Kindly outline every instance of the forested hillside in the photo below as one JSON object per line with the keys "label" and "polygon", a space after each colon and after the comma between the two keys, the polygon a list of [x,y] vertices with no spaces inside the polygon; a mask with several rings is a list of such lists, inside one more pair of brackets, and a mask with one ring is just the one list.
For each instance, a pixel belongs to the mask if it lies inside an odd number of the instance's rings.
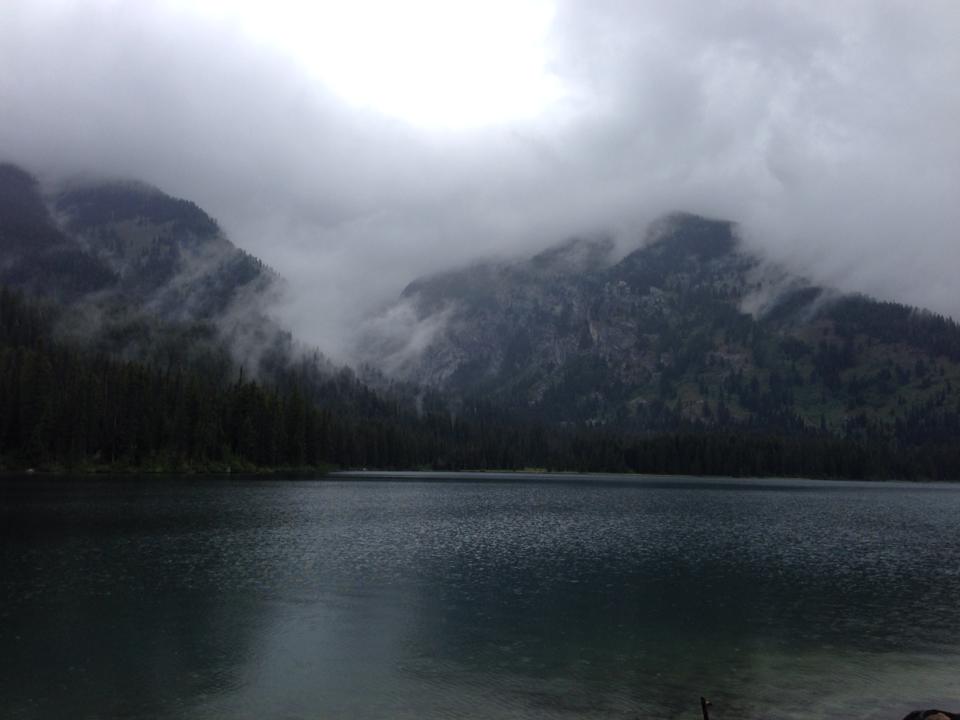
{"label": "forested hillside", "polygon": [[472,431],[438,407],[418,413],[365,388],[348,369],[326,378],[315,377],[309,361],[289,367],[269,385],[245,378],[241,369],[223,357],[205,364],[161,366],[119,360],[81,348],[70,347],[51,340],[50,327],[54,311],[29,304],[18,294],[2,289],[0,299],[0,463],[8,467],[192,470],[215,470],[318,466],[333,464],[345,466],[414,467],[433,463],[457,455],[468,454]]}
{"label": "forested hillside", "polygon": [[280,278],[258,260],[234,247],[201,208],[137,183],[79,184],[44,197],[32,176],[13,166],[0,164],[0,468],[89,470],[275,470],[280,468],[503,469],[836,477],[957,478],[960,471],[960,329],[950,320],[901,306],[857,297],[837,297],[801,281],[763,276],[759,262],[738,250],[729,225],[681,215],[654,243],[613,263],[608,242],[574,241],[524,261],[478,266],[412,283],[403,296],[423,320],[445,319],[426,350],[411,354],[381,338],[367,338],[368,363],[359,374],[305,348],[263,311]]}
{"label": "forested hillside", "polygon": [[55,329],[58,336],[121,357],[150,362],[171,351],[173,345],[198,356],[220,346],[244,351],[246,364],[259,365],[263,352],[291,344],[289,335],[268,312],[283,284],[277,274],[256,258],[232,245],[215,221],[190,201],[174,198],[142,183],[87,180],[46,188],[20,167],[0,163],[0,283],[55,302],[60,308]]}
{"label": "forested hillside", "polygon": [[645,432],[673,432],[690,426],[711,432],[763,429],[788,435],[819,430],[841,437],[880,433],[913,442],[942,436],[939,427],[955,428],[960,408],[960,329],[955,322],[922,310],[822,289],[763,261],[740,247],[732,224],[680,214],[662,221],[645,244],[619,260],[610,256],[612,245],[599,240],[575,240],[525,260],[480,264],[413,282],[398,301],[422,323],[436,329],[426,347],[412,354],[393,337],[367,337],[365,348],[371,357],[392,357],[399,376],[455,394],[482,393],[522,416],[542,422]]}
{"label": "forested hillside", "polygon": [[419,410],[410,404],[407,394],[370,391],[347,369],[319,382],[309,362],[289,368],[276,383],[268,385],[244,378],[236,366],[193,368],[145,365],[59,344],[49,339],[50,310],[27,303],[19,294],[0,290],[0,469],[211,471],[338,467],[400,469],[521,469],[531,467],[564,471],[630,472],[866,478],[881,477],[955,479],[960,462],[956,417],[925,417],[915,442],[895,440],[866,425],[859,437],[839,438],[827,433],[799,432],[791,436],[760,431],[708,432],[694,426],[675,432],[652,435],[583,428],[553,428],[522,422],[487,404],[465,403],[453,414],[438,395],[421,395]]}

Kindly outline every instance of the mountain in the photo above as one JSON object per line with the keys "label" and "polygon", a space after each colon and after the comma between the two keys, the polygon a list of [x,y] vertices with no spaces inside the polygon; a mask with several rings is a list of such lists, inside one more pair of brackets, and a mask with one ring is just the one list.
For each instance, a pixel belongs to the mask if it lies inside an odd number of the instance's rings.
{"label": "mountain", "polygon": [[656,225],[640,248],[620,258],[609,239],[573,239],[525,260],[483,263],[412,282],[383,317],[371,322],[361,346],[362,374],[334,366],[317,351],[307,351],[268,314],[282,281],[267,266],[231,244],[215,221],[194,204],[135,182],[85,182],[43,189],[32,175],[12,165],[0,165],[0,468],[219,469],[331,464],[348,467],[461,469],[538,467],[560,470],[865,478],[955,478],[960,462],[960,331],[953,321],[919,310],[822,289],[765,262],[740,246],[733,224],[686,215],[670,216]]}
{"label": "mountain", "polygon": [[45,190],[27,170],[0,163],[0,470],[33,468],[193,470],[264,469],[337,465],[351,467],[478,467],[494,456],[501,465],[519,467],[529,455],[513,430],[490,430],[505,423],[496,409],[462,407],[455,418],[438,395],[389,381],[368,370],[362,380],[349,368],[335,366],[318,351],[306,349],[267,314],[281,278],[257,259],[232,245],[214,220],[195,205],[138,182],[82,182]]}
{"label": "mountain", "polygon": [[185,336],[209,349],[224,345],[258,365],[264,352],[291,342],[291,337],[269,317],[268,309],[283,286],[278,275],[258,259],[234,246],[213,219],[191,202],[173,197],[139,182],[99,181],[75,182],[43,192],[36,178],[17,166],[0,163],[0,283],[62,305],[60,335],[97,345],[108,352],[146,359]]}
{"label": "mountain", "polygon": [[9,164],[0,164],[0,283],[20,287],[32,293],[72,300],[112,285],[117,279],[111,268],[86,252],[56,224],[41,194],[36,179],[20,168]]}
{"label": "mountain", "polygon": [[127,300],[146,307],[154,314],[168,320],[189,321],[223,317],[243,295],[266,296],[277,279],[277,275],[256,258],[237,248],[227,239],[215,221],[192,202],[171,197],[150,186],[134,182],[111,182],[69,187],[53,196],[53,207],[65,230],[85,252],[110,269],[118,278],[115,288]]}
{"label": "mountain", "polygon": [[742,248],[732,223],[677,213],[656,224],[640,248],[617,260],[610,240],[574,239],[525,260],[483,263],[415,281],[405,289],[392,313],[404,312],[421,331],[414,347],[408,338],[369,332],[362,342],[363,352],[398,376],[454,394],[484,396],[524,416],[549,423],[640,430],[759,428],[789,433],[822,431],[845,435],[859,432],[946,433],[960,414],[960,329],[954,322],[922,310],[826,290],[773,266]]}

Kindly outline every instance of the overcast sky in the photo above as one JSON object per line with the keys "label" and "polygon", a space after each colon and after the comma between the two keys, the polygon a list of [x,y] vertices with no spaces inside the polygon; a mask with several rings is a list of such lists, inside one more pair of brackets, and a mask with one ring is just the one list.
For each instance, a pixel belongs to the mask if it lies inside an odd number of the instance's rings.
{"label": "overcast sky", "polygon": [[1,0],[0,5],[0,156],[52,177],[84,172],[139,178],[201,205],[217,218],[236,243],[264,259],[289,279],[293,299],[285,315],[306,338],[336,355],[363,314],[396,296],[412,278],[482,256],[528,253],[575,234],[612,232],[625,244],[637,243],[648,220],[676,208],[737,220],[751,245],[824,283],[960,314],[960,4],[954,0],[732,1],[550,0],[435,0],[323,2],[211,0]]}

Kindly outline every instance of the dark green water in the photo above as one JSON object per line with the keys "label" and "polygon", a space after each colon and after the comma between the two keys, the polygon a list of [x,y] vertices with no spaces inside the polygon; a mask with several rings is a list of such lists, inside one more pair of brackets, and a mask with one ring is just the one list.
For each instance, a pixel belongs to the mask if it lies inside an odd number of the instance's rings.
{"label": "dark green water", "polygon": [[714,718],[899,718],[910,709],[939,706],[960,711],[960,486],[702,480],[450,482],[362,480],[100,480],[1,480],[0,718],[698,718],[701,693],[714,700]]}

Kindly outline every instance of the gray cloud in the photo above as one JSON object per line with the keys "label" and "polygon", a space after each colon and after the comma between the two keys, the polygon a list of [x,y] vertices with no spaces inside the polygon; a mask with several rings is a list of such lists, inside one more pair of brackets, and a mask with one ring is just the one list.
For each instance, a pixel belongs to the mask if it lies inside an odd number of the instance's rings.
{"label": "gray cloud", "polygon": [[415,276],[486,256],[527,253],[574,234],[613,232],[627,245],[638,242],[645,223],[664,211],[681,209],[740,220],[748,244],[824,283],[933,308],[960,318],[960,296],[952,289],[960,261],[960,6],[951,0],[853,0],[843,3],[776,0],[704,3],[693,0],[655,2],[559,0],[549,40],[550,67],[566,94],[542,117],[474,129],[431,131],[346,105],[286,55],[246,35],[240,26],[189,10],[189,4],[7,0],[0,35],[0,154],[53,177],[83,172],[136,177],[193,200],[215,215],[238,245],[260,256],[289,279],[292,292],[283,312],[304,337],[336,355],[344,351],[361,317],[393,297]]}

